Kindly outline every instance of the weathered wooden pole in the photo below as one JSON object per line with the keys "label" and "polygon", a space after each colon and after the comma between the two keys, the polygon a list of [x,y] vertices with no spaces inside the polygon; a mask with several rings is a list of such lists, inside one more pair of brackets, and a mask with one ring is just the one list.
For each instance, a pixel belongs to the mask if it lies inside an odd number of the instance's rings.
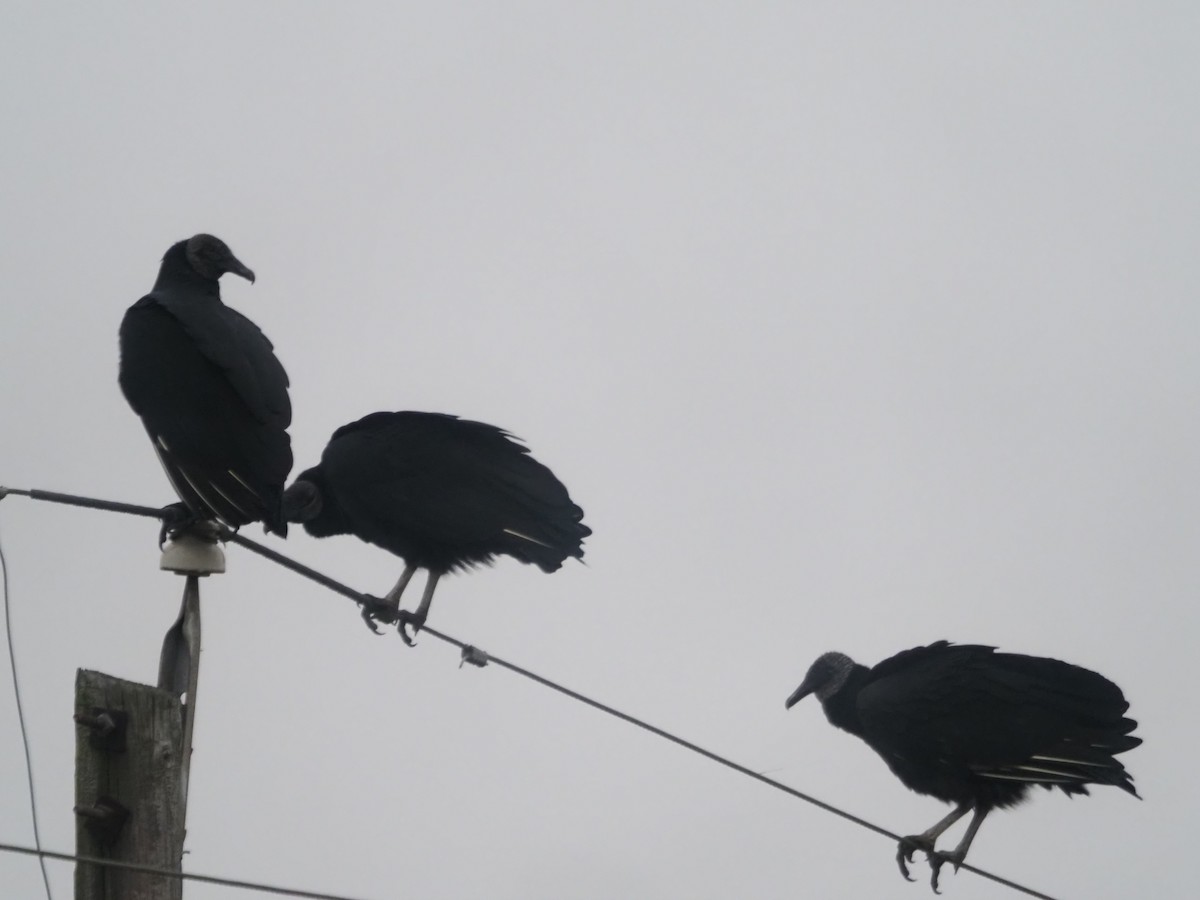
{"label": "weathered wooden pole", "polygon": [[[224,555],[211,534],[179,534],[166,548],[159,567],[187,576],[179,617],[164,639],[157,687],[133,683],[97,672],[78,671],[76,690],[77,751],[76,772],[77,854],[148,865],[180,873],[185,832],[186,808],[200,651],[199,577],[224,571]],[[173,877],[132,872],[80,862],[75,871],[75,900],[182,900],[182,880]]]}
{"label": "weathered wooden pole", "polygon": [[[93,671],[78,670],[76,684],[76,720],[81,724],[77,734],[76,771],[77,854],[177,869],[182,856],[183,828],[179,812],[183,714],[179,698],[159,688],[138,684]],[[182,893],[180,880],[81,863],[75,869],[75,900],[180,900]]]}

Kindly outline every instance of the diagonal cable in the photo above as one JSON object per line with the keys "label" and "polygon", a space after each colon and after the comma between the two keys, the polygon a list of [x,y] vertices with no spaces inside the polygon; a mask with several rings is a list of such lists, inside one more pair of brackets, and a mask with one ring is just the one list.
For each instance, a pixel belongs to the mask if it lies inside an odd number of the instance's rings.
{"label": "diagonal cable", "polygon": [[82,856],[0,843],[0,851],[38,856],[41,860],[46,858],[161,876],[178,880],[199,882],[311,900],[357,900],[344,895],[288,888],[280,886],[237,879],[178,871],[160,867],[91,856]]}
{"label": "diagonal cable", "polygon": [[[490,662],[685,748],[712,761],[894,841],[900,841],[900,836],[880,826],[773,779],[676,735],[499,657],[482,652],[475,647],[424,625],[420,630],[461,650],[463,660],[481,666]],[[343,584],[311,568],[229,529],[223,529],[221,538],[243,547],[354,601],[364,608],[377,607],[378,600]],[[46,501],[163,519],[169,513],[155,508],[39,490],[23,490],[0,487],[0,499],[7,492]],[[964,862],[960,868],[1039,900],[1055,900],[1051,896]]]}
{"label": "diagonal cable", "polygon": [[[2,578],[4,619],[8,654],[12,673],[14,698],[25,759],[33,835],[36,847],[40,850],[41,844],[31,753],[23,710],[14,645],[11,618],[7,562],[0,544],[0,574]],[[39,864],[47,900],[53,900],[49,881],[44,859],[39,856]],[[3,489],[0,489],[0,500],[4,495]]]}

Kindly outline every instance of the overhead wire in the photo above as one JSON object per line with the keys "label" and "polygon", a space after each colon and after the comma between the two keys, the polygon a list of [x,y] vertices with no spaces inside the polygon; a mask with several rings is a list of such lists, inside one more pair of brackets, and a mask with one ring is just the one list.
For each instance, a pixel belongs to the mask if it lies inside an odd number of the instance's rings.
{"label": "overhead wire", "polygon": [[[420,631],[459,649],[463,660],[481,666],[491,663],[642,729],[732,770],[894,841],[901,841],[901,836],[889,830],[774,779],[645,721],[585,695],[500,657],[482,651],[472,645],[424,625]],[[376,607],[379,601],[270,548],[256,542],[226,527],[220,532],[221,539],[241,546],[359,604],[363,609]],[[5,492],[27,496],[33,499],[162,519],[169,514],[162,509],[33,489],[0,488],[0,498]],[[1056,900],[1051,896],[965,862],[957,867],[1039,900]]]}
{"label": "overhead wire", "polygon": [[[894,841],[901,841],[901,836],[858,816],[776,780],[652,724],[490,653],[481,651],[472,645],[423,624],[420,631],[458,648],[464,661],[480,666],[491,663],[536,682],[548,688],[624,721],[746,776]],[[227,532],[227,539],[365,606],[375,606],[378,601],[263,545],[234,532]],[[1040,900],[1055,900],[1051,896],[964,862],[957,867]]]}
{"label": "overhead wire", "polygon": [[97,866],[171,878],[178,880],[199,882],[278,895],[315,900],[359,900],[359,898],[344,895],[290,888],[265,883],[253,882],[237,879],[186,872],[148,865],[90,856],[82,856],[19,846],[0,842],[0,852],[35,855],[42,859],[46,858]]}
{"label": "overhead wire", "polygon": [[[7,648],[12,675],[14,698],[25,760],[33,835],[35,844],[39,851],[42,847],[38,819],[31,754],[21,695],[14,644],[11,616],[8,571],[6,558],[4,554],[2,542],[0,542],[0,580],[2,580],[4,618]],[[39,856],[39,864],[47,900],[53,900],[52,892],[44,859]],[[4,491],[0,488],[0,499],[3,499]]]}

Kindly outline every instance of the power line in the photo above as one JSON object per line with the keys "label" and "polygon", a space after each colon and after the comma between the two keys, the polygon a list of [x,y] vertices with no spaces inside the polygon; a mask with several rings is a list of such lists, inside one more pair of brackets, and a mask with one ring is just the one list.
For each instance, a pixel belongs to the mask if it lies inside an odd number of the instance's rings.
{"label": "power line", "polygon": [[[573,690],[511,662],[484,652],[475,647],[424,625],[420,631],[458,648],[464,661],[483,666],[490,662],[651,733],[739,773],[897,842],[901,836],[855,815],[773,779],[647,722]],[[377,606],[379,601],[267,547],[224,527],[220,538],[241,546],[368,608]],[[27,496],[33,499],[162,519],[172,514],[161,509],[39,490],[24,490],[0,487],[0,498],[9,493]],[[958,867],[1039,900],[1056,900],[1051,896],[964,862]]]}
{"label": "power line", "polygon": [[[30,748],[23,710],[12,631],[7,563],[4,555],[2,543],[0,543],[0,572],[2,576],[4,617],[7,646],[13,681],[13,690],[21,737],[24,750],[33,834],[36,847],[40,851],[41,845]],[[47,900],[53,900],[44,858],[38,857]],[[0,488],[0,500],[5,495]]]}
{"label": "power line", "polygon": [[[424,625],[420,631],[458,648],[464,660],[482,666],[490,662],[687,749],[712,761],[899,843],[902,836],[758,772],[645,721],[571,689],[543,676]],[[361,606],[377,605],[378,601],[294,560],[237,533],[229,532],[223,537],[357,602]],[[964,862],[958,867],[1027,895],[1042,900],[1055,900],[1048,895]]]}
{"label": "power line", "polygon": [[287,888],[279,886],[236,879],[183,872],[159,867],[89,856],[81,856],[0,843],[0,851],[39,856],[40,860],[45,858],[87,864],[183,880],[200,882],[279,895],[316,900],[360,900],[349,896]]}

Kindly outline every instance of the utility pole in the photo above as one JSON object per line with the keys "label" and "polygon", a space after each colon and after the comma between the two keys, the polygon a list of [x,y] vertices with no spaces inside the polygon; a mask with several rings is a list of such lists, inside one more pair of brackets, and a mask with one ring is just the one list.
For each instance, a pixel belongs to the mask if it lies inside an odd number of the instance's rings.
{"label": "utility pole", "polygon": [[[76,762],[77,854],[181,871],[200,652],[199,577],[224,572],[224,555],[216,540],[215,524],[202,523],[185,533],[177,534],[164,550],[159,567],[187,577],[179,616],[163,640],[158,687],[138,684],[96,672],[79,670],[76,682],[75,719],[78,724]],[[181,879],[79,862],[75,871],[75,900],[183,900]]]}

